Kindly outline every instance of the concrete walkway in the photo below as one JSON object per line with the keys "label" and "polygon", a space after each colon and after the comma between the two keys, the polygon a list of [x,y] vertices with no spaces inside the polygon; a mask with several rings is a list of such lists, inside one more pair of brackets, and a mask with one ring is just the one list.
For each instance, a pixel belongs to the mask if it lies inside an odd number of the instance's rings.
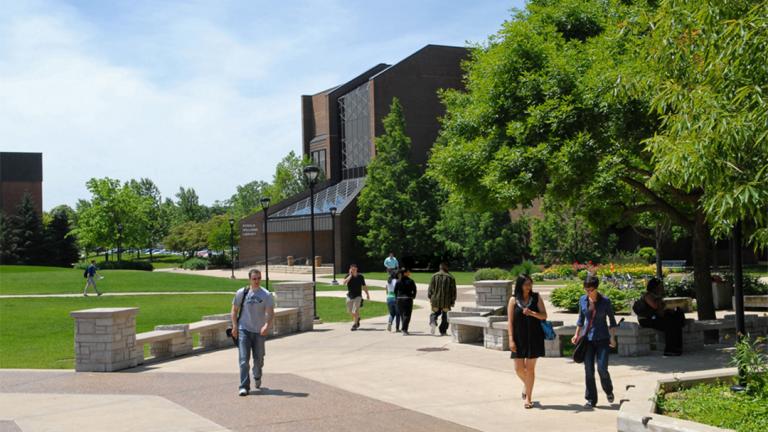
{"label": "concrete walkway", "polygon": [[[611,369],[617,402],[608,405],[602,392],[596,410],[583,410],[584,368],[565,358],[539,358],[533,410],[525,410],[520,395],[522,385],[517,378],[508,352],[486,350],[480,346],[453,344],[450,337],[430,336],[424,286],[420,286],[409,337],[386,331],[386,316],[363,321],[360,331],[350,332],[349,323],[321,324],[312,332],[268,340],[263,391],[242,399],[237,396],[237,351],[232,348],[191,356],[113,374],[77,373],[69,371],[0,371],[0,431],[91,430],[132,431],[355,431],[505,431],[532,428],[542,431],[579,430],[616,431],[616,412],[627,386],[650,380],[660,375],[713,369],[728,366],[728,351],[722,347],[710,347],[705,351],[674,358],[663,358],[659,355],[635,358],[611,357]],[[460,289],[458,307],[474,305],[474,291],[467,287]],[[575,314],[556,313],[550,308],[550,319],[560,319],[569,324],[575,322]],[[344,291],[320,291],[319,296],[344,297]],[[372,300],[385,301],[384,291],[371,291]],[[546,299],[552,288],[536,286]]]}

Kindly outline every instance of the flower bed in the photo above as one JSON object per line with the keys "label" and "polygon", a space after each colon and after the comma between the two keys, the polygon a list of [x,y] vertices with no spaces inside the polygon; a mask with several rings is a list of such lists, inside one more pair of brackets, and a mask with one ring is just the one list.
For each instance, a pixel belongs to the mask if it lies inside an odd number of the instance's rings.
{"label": "flower bed", "polygon": [[[629,264],[611,264],[595,265],[591,263],[582,264],[578,263],[572,264],[559,264],[553,265],[545,269],[541,274],[544,279],[565,279],[577,277],[583,280],[588,272],[599,277],[608,276],[623,276],[628,275],[634,278],[641,278],[645,276],[654,276],[656,270],[655,265]],[[669,269],[662,269],[665,276],[669,274]]]}
{"label": "flower bed", "polygon": [[[550,297],[550,302],[557,307],[572,312],[578,312],[578,300],[584,293],[583,286],[579,281],[553,290]],[[616,313],[625,313],[630,311],[632,303],[642,295],[643,290],[639,289],[635,289],[621,290],[611,286],[600,286],[600,292],[611,300]]]}

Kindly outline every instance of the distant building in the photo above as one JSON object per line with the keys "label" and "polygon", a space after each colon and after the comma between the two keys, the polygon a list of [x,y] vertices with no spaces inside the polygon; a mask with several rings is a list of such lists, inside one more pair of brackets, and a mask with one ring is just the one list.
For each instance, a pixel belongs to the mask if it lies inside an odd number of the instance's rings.
{"label": "distant building", "polygon": [[42,153],[0,152],[0,209],[7,215],[15,214],[18,206],[21,202],[24,195],[28,193],[32,198],[38,215],[42,218],[42,204],[43,200],[42,193]]}
{"label": "distant building", "polygon": [[[406,132],[412,141],[411,162],[424,167],[439,130],[439,118],[446,111],[437,94],[439,89],[463,89],[461,62],[468,58],[469,50],[461,47],[428,45],[394,65],[378,64],[349,81],[311,96],[302,96],[303,153],[310,156],[325,173],[327,180],[315,188],[315,227],[316,253],[326,264],[331,261],[331,230],[330,207],[337,207],[335,253],[339,271],[345,270],[348,264],[366,259],[357,239],[357,198],[365,183],[366,167],[375,154],[374,138],[384,133],[382,120],[388,113],[393,98],[397,97],[402,104],[406,125]],[[292,256],[301,264],[308,262],[310,250],[309,190],[269,207],[269,262],[285,264],[287,256]],[[241,220],[240,265],[246,266],[264,263],[263,211]]]}

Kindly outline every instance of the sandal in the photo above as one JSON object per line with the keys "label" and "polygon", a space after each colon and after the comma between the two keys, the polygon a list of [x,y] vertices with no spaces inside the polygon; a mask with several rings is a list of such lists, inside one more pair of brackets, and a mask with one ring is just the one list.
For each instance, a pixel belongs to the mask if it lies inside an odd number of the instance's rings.
{"label": "sandal", "polygon": [[533,408],[534,404],[532,403],[527,403],[527,401],[524,405],[525,410],[526,409],[530,409]]}

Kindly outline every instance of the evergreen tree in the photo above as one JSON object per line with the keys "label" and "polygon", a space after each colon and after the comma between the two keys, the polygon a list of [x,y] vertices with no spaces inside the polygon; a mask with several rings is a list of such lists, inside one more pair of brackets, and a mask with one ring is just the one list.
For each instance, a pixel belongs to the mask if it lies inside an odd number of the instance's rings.
{"label": "evergreen tree", "polygon": [[39,264],[42,258],[43,244],[43,236],[42,223],[30,194],[25,194],[17,209],[16,215],[11,217],[11,234],[15,248],[15,254],[18,258],[18,262],[24,264]]}
{"label": "evergreen tree", "polygon": [[73,211],[67,207],[68,211],[62,208],[57,208],[51,211],[51,221],[45,228],[44,232],[46,253],[45,260],[46,264],[58,266],[67,267],[79,260],[79,254],[75,237],[67,235],[71,229],[71,224],[70,215]]}
{"label": "evergreen tree", "polygon": [[362,233],[358,237],[366,249],[369,257],[385,257],[391,250],[404,257],[410,256],[430,259],[437,255],[433,243],[433,234],[439,208],[435,202],[439,195],[439,190],[432,181],[420,174],[419,167],[410,162],[411,140],[405,133],[405,121],[402,108],[398,100],[394,97],[389,113],[383,120],[385,133],[376,139],[376,155],[368,166],[366,182],[358,200],[359,211],[358,220]]}
{"label": "evergreen tree", "polygon": [[15,239],[13,235],[12,225],[12,219],[5,214],[4,212],[0,211],[0,264],[12,264],[18,262],[18,255],[16,254]]}

